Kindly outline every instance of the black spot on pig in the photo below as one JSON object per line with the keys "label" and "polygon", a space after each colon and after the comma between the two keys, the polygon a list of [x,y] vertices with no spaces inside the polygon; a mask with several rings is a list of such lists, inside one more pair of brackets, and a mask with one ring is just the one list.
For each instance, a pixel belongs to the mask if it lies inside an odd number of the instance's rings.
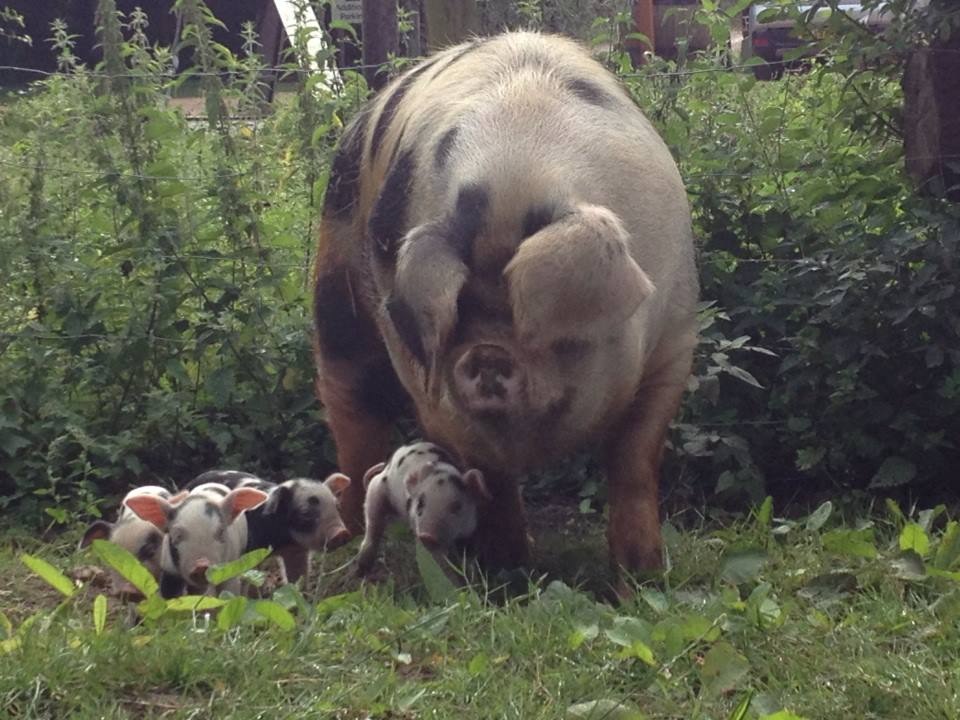
{"label": "black spot on pig", "polygon": [[368,223],[369,236],[373,242],[373,250],[382,263],[389,263],[395,261],[399,241],[405,233],[408,198],[412,188],[415,169],[414,151],[408,148],[400,153],[390,170],[375,204]]}
{"label": "black spot on pig", "polygon": [[524,217],[522,229],[522,238],[527,238],[535,234],[553,222],[556,208],[546,205],[531,207],[527,212]]}
{"label": "black spot on pig", "polygon": [[359,406],[371,416],[390,421],[402,415],[408,410],[410,403],[409,398],[399,381],[388,356],[364,365],[361,370],[358,382],[353,391],[354,396]]}
{"label": "black spot on pig", "polygon": [[434,152],[434,161],[437,169],[442,169],[446,164],[451,154],[452,148],[458,134],[459,129],[455,126],[445,132],[439,140]]}
{"label": "black spot on pig", "polygon": [[579,78],[572,78],[565,81],[565,87],[580,100],[599,107],[612,107],[615,103],[614,98],[602,88],[595,84],[585,79]]}
{"label": "black spot on pig", "polygon": [[368,110],[362,110],[356,114],[347,126],[340,139],[331,166],[330,175],[324,198],[324,212],[334,217],[342,217],[347,215],[357,201],[359,194],[361,168]]}
{"label": "black spot on pig", "polygon": [[465,185],[459,191],[453,216],[450,220],[447,240],[463,263],[469,265],[473,252],[474,241],[484,228],[489,204],[489,195],[485,188],[477,185]]}
{"label": "black spot on pig", "polygon": [[395,296],[387,302],[386,309],[389,317],[400,338],[404,343],[408,350],[421,365],[425,365],[427,358],[415,313],[408,303],[401,298]]}

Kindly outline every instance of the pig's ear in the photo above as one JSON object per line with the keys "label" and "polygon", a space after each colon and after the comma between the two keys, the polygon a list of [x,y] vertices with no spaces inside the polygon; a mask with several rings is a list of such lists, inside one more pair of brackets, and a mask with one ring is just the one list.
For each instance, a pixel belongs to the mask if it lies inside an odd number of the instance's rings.
{"label": "pig's ear", "polygon": [[293,499],[293,489],[284,483],[274,488],[267,501],[264,506],[263,513],[266,515],[275,515],[281,517],[287,516]]}
{"label": "pig's ear", "polygon": [[168,520],[173,507],[167,500],[154,495],[139,495],[125,499],[124,504],[141,519],[149,522],[162,531],[166,531]]}
{"label": "pig's ear", "polygon": [[366,489],[373,477],[384,470],[387,463],[381,462],[369,468],[365,473],[362,480],[363,486]]}
{"label": "pig's ear", "polygon": [[581,204],[523,241],[503,272],[508,284],[515,325],[521,341],[537,345],[547,345],[558,337],[599,322],[615,325],[626,321],[655,290],[653,283],[632,257],[629,250],[630,238],[621,220],[610,210],[601,206]]}
{"label": "pig's ear", "polygon": [[182,502],[189,494],[190,490],[183,490],[172,496],[168,499],[169,505],[175,506]]}
{"label": "pig's ear", "polygon": [[93,540],[99,539],[108,540],[113,526],[108,522],[101,520],[96,520],[86,530],[83,536],[79,542],[79,549],[85,548],[93,542]]}
{"label": "pig's ear", "polygon": [[492,502],[493,498],[488,489],[482,472],[478,469],[469,469],[463,476],[464,482],[469,492],[477,499],[481,501]]}
{"label": "pig's ear", "polygon": [[351,479],[344,474],[338,472],[332,474],[325,479],[324,483],[337,498],[351,483]]}
{"label": "pig's ear", "polygon": [[450,238],[451,229],[441,225],[426,225],[413,229],[406,237],[398,254],[393,291],[385,307],[391,323],[411,355],[428,371],[433,372],[436,357],[445,345],[456,324],[458,296],[466,281],[469,271],[463,260],[452,245]]}
{"label": "pig's ear", "polygon": [[258,507],[267,501],[269,497],[267,493],[250,487],[242,487],[233,490],[224,497],[222,507],[224,508],[227,521],[231,522],[237,518],[241,512]]}

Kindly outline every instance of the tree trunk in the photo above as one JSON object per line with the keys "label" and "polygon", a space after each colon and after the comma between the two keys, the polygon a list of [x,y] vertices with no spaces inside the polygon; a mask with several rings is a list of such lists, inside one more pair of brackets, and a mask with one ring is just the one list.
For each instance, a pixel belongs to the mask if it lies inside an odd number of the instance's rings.
{"label": "tree trunk", "polygon": [[946,197],[955,202],[960,202],[960,33],[955,33],[947,41],[934,43],[929,47],[914,51],[907,64],[902,83],[904,92],[904,138],[907,170],[920,184],[924,192]]}
{"label": "tree trunk", "polygon": [[364,75],[369,86],[377,91],[389,81],[389,69],[379,67],[389,60],[389,54],[398,55],[398,39],[396,3],[390,0],[363,0],[363,51]]}

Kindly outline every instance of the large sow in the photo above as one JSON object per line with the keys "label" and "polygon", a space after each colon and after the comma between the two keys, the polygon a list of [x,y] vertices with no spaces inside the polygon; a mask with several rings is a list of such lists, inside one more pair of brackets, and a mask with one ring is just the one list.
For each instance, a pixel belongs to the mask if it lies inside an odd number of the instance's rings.
{"label": "large sow", "polygon": [[[665,144],[613,76],[570,39],[518,31],[449,48],[408,69],[358,112],[343,133],[330,170],[314,268],[315,342],[318,393],[334,437],[340,470],[355,479],[391,455],[391,423],[413,406],[424,436],[453,452],[463,466],[481,468],[494,499],[478,522],[480,557],[492,566],[511,566],[527,562],[529,550],[518,476],[584,447],[598,452],[604,461],[609,481],[609,544],[613,565],[632,572],[662,565],[657,482],[667,427],[676,413],[689,374],[696,337],[695,307],[698,291],[688,202],[678,170]],[[352,533],[360,532],[363,516],[363,483],[352,482],[343,495],[341,513]]]}

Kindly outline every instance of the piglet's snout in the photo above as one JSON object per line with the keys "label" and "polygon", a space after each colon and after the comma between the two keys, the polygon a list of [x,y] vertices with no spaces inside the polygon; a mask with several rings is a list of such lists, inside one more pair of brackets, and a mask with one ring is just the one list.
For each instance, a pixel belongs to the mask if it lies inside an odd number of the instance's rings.
{"label": "piglet's snout", "polygon": [[328,534],[326,539],[325,546],[327,550],[333,550],[343,545],[351,539],[351,533],[343,526],[341,526]]}
{"label": "piglet's snout", "polygon": [[209,568],[211,564],[206,558],[200,558],[195,564],[189,575],[189,579],[192,584],[199,587],[203,587],[207,585],[206,572]]}
{"label": "piglet's snout", "polygon": [[521,377],[521,373],[511,354],[503,347],[491,344],[480,344],[465,352],[457,362],[454,368],[454,382],[458,392],[468,409],[473,412],[506,411],[518,405]]}

